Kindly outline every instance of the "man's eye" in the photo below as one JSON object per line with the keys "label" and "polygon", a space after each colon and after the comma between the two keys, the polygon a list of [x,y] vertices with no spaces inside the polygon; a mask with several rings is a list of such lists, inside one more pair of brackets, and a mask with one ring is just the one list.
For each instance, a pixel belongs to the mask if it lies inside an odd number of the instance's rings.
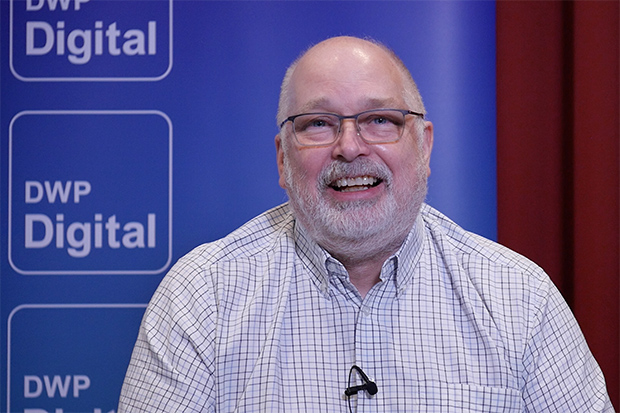
{"label": "man's eye", "polygon": [[390,114],[373,114],[375,115],[369,116],[365,119],[360,119],[360,123],[367,125],[371,127],[382,127],[401,126],[403,123],[402,119],[395,115],[393,116]]}
{"label": "man's eye", "polygon": [[326,121],[321,119],[316,119],[312,121],[309,126],[318,128],[328,126]]}
{"label": "man's eye", "polygon": [[328,128],[332,128],[337,126],[338,119],[332,119],[328,116],[310,117],[305,117],[305,116],[297,119],[297,131],[317,131],[322,130]]}

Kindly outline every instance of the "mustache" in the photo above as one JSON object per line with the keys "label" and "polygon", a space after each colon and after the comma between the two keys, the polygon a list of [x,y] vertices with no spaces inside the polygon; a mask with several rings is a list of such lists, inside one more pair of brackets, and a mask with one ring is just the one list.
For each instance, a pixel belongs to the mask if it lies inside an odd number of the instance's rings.
{"label": "mustache", "polygon": [[346,162],[338,160],[333,161],[320,172],[318,182],[323,189],[329,186],[339,179],[346,178],[350,178],[360,176],[372,176],[384,182],[389,187],[392,182],[392,173],[388,167],[384,164],[376,162],[366,158],[358,158],[351,162]]}

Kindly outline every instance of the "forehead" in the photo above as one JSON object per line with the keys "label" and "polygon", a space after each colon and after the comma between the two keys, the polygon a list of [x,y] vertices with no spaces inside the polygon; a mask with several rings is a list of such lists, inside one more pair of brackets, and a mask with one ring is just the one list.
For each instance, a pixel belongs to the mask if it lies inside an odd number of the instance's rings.
{"label": "forehead", "polygon": [[403,92],[404,88],[401,73],[390,55],[376,45],[357,42],[337,42],[316,46],[301,58],[291,78],[291,103],[295,111],[305,111],[314,109],[333,110],[341,109],[360,110],[382,107],[402,106],[404,102]]}

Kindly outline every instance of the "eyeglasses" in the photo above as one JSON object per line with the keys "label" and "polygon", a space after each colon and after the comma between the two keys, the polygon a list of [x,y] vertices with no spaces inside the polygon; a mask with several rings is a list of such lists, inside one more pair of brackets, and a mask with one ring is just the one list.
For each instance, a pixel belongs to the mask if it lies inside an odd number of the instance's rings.
{"label": "eyeglasses", "polygon": [[375,109],[348,116],[343,116],[332,113],[305,113],[287,117],[280,125],[281,129],[289,120],[293,126],[294,135],[300,146],[321,146],[333,144],[339,137],[343,119],[354,119],[357,133],[366,143],[375,144],[396,142],[402,137],[406,120],[406,115],[412,115],[424,118],[424,114],[404,109]]}

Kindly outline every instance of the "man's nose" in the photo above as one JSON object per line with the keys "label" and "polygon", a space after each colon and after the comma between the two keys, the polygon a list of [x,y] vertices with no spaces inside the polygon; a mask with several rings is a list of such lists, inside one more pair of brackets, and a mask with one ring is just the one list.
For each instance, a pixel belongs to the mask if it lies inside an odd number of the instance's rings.
{"label": "man's nose", "polygon": [[340,129],[333,151],[333,157],[342,159],[349,162],[360,156],[368,155],[370,151],[369,145],[363,140],[358,130],[354,119],[343,119]]}

